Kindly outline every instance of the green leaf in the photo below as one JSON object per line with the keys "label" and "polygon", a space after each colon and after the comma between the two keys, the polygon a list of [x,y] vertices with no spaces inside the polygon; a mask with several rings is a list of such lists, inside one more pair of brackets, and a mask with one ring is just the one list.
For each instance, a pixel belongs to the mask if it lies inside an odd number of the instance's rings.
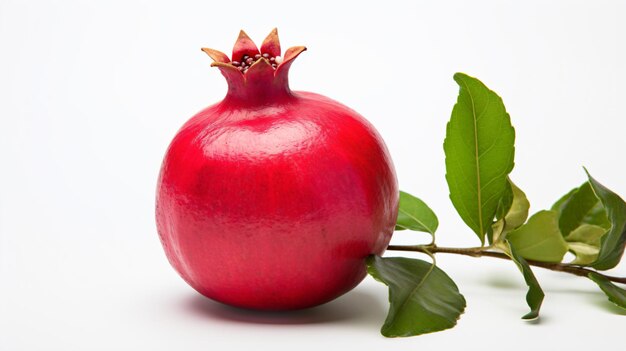
{"label": "green leaf", "polygon": [[503,219],[510,210],[513,204],[514,197],[513,186],[512,182],[509,177],[507,182],[507,186],[505,191],[500,199],[498,206],[496,210],[496,219],[499,220]]}
{"label": "green leaf", "polygon": [[601,201],[599,201],[585,216],[583,219],[583,223],[596,225],[605,229],[610,229],[611,225],[610,221],[607,217],[607,213],[605,208]]}
{"label": "green leaf", "polygon": [[524,224],[528,216],[530,204],[524,192],[519,188],[509,179],[508,181],[510,185],[510,194],[505,195],[501,203],[502,207],[506,207],[508,202],[508,208],[504,214],[496,214],[497,221],[492,225],[492,229],[487,235],[491,235],[489,239],[490,243],[499,240],[503,240],[508,232],[517,228]]}
{"label": "green leaf", "polygon": [[608,296],[609,300],[619,307],[626,309],[626,290],[619,288],[606,278],[596,273],[591,272],[588,277],[592,280],[599,286],[604,293]]}
{"label": "green leaf", "polygon": [[568,242],[568,246],[569,250],[573,252],[576,256],[575,260],[572,261],[571,264],[586,266],[594,262],[597,258],[599,252],[599,248],[595,246],[584,243],[578,242]]}
{"label": "green leaf", "polygon": [[514,229],[519,228],[525,222],[528,217],[530,205],[525,193],[519,188],[509,179],[511,185],[513,196],[513,200],[510,208],[508,212],[504,217],[505,221],[505,226],[504,231],[507,232]]}
{"label": "green leaf", "polygon": [[562,208],[565,202],[569,200],[573,194],[577,192],[579,188],[574,188],[569,192],[556,201],[551,208],[551,210],[553,210],[560,214],[562,210]]}
{"label": "green leaf", "polygon": [[[606,229],[610,229],[611,225],[607,217],[606,212],[603,205],[601,201],[597,200],[595,205],[582,217],[581,224],[591,224],[599,226]],[[581,187],[572,189],[570,192],[563,196],[553,205],[551,209],[557,211],[560,218],[562,212],[567,205],[570,198],[580,190],[580,188],[590,185],[586,181]],[[583,194],[587,191],[583,190]],[[575,199],[574,202],[578,202]],[[569,226],[572,227],[571,223]]]}
{"label": "green leaf", "polygon": [[382,334],[387,337],[413,336],[453,328],[466,306],[465,298],[461,295],[456,285],[449,276],[433,264],[420,260],[401,257],[382,258],[377,256],[371,256],[367,258],[368,273],[376,279],[389,287],[390,308],[385,322],[381,330]]}
{"label": "green leaf", "polygon": [[597,260],[591,266],[599,270],[606,270],[615,267],[619,262],[623,254],[626,243],[626,203],[616,194],[598,182],[587,172],[588,178],[593,191],[602,203],[606,211],[611,227],[607,234],[602,237],[600,249]]}
{"label": "green leaf", "polygon": [[493,244],[501,238],[502,234],[504,234],[504,228],[505,220],[504,218],[509,211],[512,205],[514,196],[510,180],[509,181],[505,191],[498,204],[496,211],[496,220],[488,229],[486,234],[489,244]]}
{"label": "green leaf", "polygon": [[595,225],[587,224],[582,224],[565,237],[565,240],[569,242],[579,242],[598,247],[599,249],[601,242],[601,237],[608,231],[601,227]]}
{"label": "green leaf", "polygon": [[530,320],[538,318],[540,309],[545,295],[526,260],[520,255],[517,252],[513,245],[507,241],[509,251],[509,255],[516,264],[522,273],[526,283],[529,289],[526,295],[526,301],[531,310],[531,311],[522,317],[522,319]]}
{"label": "green leaf", "polygon": [[434,212],[420,199],[400,190],[400,195],[398,217],[396,225],[397,228],[426,232],[434,234],[438,226],[438,220]]}
{"label": "green leaf", "polygon": [[596,196],[589,182],[586,182],[573,192],[569,198],[564,201],[560,206],[559,226],[562,234],[566,236],[572,231],[584,223],[600,225],[608,228],[608,220],[604,210],[600,201]]}
{"label": "green leaf", "polygon": [[477,79],[458,72],[453,77],[460,87],[459,95],[447,127],[444,149],[446,157],[446,178],[449,188],[451,201],[462,219],[477,235],[483,244],[485,235],[491,225],[502,197],[507,193],[507,176],[514,167],[514,145],[515,133],[501,98]]}
{"label": "green leaf", "polygon": [[605,229],[595,225],[587,224],[583,224],[571,232],[565,239],[568,243],[569,250],[575,254],[576,258],[571,264],[583,265],[583,266],[591,264],[597,259],[601,242],[601,237],[608,231]]}
{"label": "green leaf", "polygon": [[515,247],[518,254],[526,259],[547,262],[561,262],[565,254],[569,249],[559,230],[558,224],[557,213],[551,210],[544,210],[533,215],[526,224],[511,232],[507,236],[508,241]]}
{"label": "green leaf", "polygon": [[494,244],[498,242],[504,237],[504,219],[497,220],[499,221],[494,222],[490,228],[487,233],[488,242],[491,244]]}

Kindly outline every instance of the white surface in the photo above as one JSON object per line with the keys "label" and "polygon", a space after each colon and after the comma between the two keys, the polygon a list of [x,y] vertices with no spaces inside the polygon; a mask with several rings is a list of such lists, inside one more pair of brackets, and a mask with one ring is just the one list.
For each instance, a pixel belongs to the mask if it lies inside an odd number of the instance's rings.
{"label": "white surface", "polygon": [[[590,281],[535,269],[547,295],[540,324],[523,323],[520,318],[527,310],[522,278],[510,262],[439,255],[440,266],[456,280],[469,305],[456,329],[409,339],[384,339],[378,332],[386,313],[386,288],[368,279],[350,294],[322,307],[293,314],[260,314],[229,309],[201,298],[171,270],[159,246],[153,216],[155,183],[162,155],[178,127],[195,112],[223,97],[226,84],[199,47],[206,46],[229,51],[241,27],[260,42],[273,26],[278,26],[283,46],[306,44],[309,49],[291,69],[292,88],[319,92],[343,102],[365,115],[382,133],[394,158],[402,188],[423,198],[438,213],[441,223],[438,239],[441,245],[476,246],[476,238],[461,222],[448,200],[442,145],[446,124],[458,91],[451,74],[459,70],[478,77],[503,97],[517,131],[515,180],[528,194],[534,210],[542,209],[585,179],[582,164],[600,181],[622,195],[626,194],[624,175],[626,70],[626,3],[617,1],[446,1],[430,2],[388,1],[353,4],[285,1],[212,1],[159,3],[150,1],[52,2],[0,1],[0,350],[182,350],[235,349],[318,350],[323,347],[398,350],[445,348],[524,349],[567,349],[584,349],[596,343],[622,345],[625,320]],[[397,233],[395,243],[424,240],[424,235]],[[626,275],[623,264],[613,273]]]}

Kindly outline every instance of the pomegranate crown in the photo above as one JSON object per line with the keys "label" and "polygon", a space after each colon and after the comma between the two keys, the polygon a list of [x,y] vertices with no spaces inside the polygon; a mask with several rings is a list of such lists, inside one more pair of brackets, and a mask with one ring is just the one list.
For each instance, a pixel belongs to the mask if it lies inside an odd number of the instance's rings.
{"label": "pomegranate crown", "polygon": [[222,52],[214,49],[202,48],[201,50],[213,59],[211,67],[218,67],[228,82],[230,95],[241,95],[244,90],[259,90],[258,92],[277,89],[289,92],[288,81],[288,71],[294,59],[307,49],[303,46],[297,46],[287,49],[282,57],[277,28],[274,28],[262,43],[260,49],[256,45],[245,32],[241,30],[232,50],[232,59]]}

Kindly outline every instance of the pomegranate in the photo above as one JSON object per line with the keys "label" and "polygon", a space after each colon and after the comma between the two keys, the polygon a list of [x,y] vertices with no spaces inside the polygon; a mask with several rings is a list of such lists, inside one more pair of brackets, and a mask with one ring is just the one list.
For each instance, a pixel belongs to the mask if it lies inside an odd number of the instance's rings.
{"label": "pomegranate", "polygon": [[366,276],[365,259],[369,254],[382,254],[389,242],[395,225],[399,195],[395,171],[385,145],[378,133],[363,117],[348,107],[318,94],[289,90],[288,72],[295,58],[307,49],[301,46],[289,48],[282,56],[277,32],[275,28],[263,42],[259,49],[242,30],[234,46],[231,59],[217,50],[201,49],[215,61],[210,65],[218,67],[228,83],[228,92],[222,101],[201,111],[182,126],[167,149],[159,175],[156,202],[156,218],[160,239],[170,263],[185,281],[203,295],[226,304],[252,309],[281,310],[306,308],[327,302],[354,288]]}

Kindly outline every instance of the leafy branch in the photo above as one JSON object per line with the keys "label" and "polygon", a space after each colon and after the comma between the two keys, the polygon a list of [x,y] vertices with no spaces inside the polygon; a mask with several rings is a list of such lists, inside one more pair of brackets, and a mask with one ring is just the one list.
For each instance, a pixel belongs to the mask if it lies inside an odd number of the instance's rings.
{"label": "leafy branch", "polygon": [[[537,319],[545,295],[531,268],[538,267],[588,278],[597,284],[611,302],[626,310],[626,291],[613,283],[626,284],[626,278],[607,275],[599,272],[613,268],[621,261],[626,244],[626,203],[616,194],[597,181],[587,171],[587,181],[560,198],[550,209],[539,211],[528,218],[530,205],[525,193],[508,177],[514,166],[514,146],[515,132],[501,98],[477,79],[458,72],[453,77],[461,89],[448,124],[444,146],[446,158],[446,177],[452,203],[462,219],[481,241],[481,247],[463,248],[438,247],[435,242],[435,233],[439,223],[436,215],[421,199],[401,191],[396,229],[431,233],[432,241],[426,245],[389,245],[387,250],[425,253],[432,258],[432,263],[420,260],[401,257],[368,257],[368,274],[389,287],[390,310],[380,333],[389,337],[410,336],[439,331],[453,327],[465,309],[466,301],[451,278],[435,264],[434,255],[444,253],[478,257],[490,257],[514,261],[528,286],[526,300],[530,310],[522,319]],[[567,251],[577,256],[573,262],[562,262]]]}
{"label": "leafy branch", "polygon": [[[508,260],[512,259],[509,256],[501,252],[486,250],[486,247],[468,248],[439,247],[433,244],[429,245],[416,245],[412,246],[406,245],[389,245],[387,250],[394,251],[406,251],[423,253],[428,254],[447,253],[475,257],[490,257]],[[530,260],[526,260],[529,265],[547,269],[549,270],[568,273],[578,276],[587,277],[590,273],[594,273],[612,282],[626,284],[626,277],[619,277],[601,274],[594,270],[577,265],[558,263],[554,263]]]}

